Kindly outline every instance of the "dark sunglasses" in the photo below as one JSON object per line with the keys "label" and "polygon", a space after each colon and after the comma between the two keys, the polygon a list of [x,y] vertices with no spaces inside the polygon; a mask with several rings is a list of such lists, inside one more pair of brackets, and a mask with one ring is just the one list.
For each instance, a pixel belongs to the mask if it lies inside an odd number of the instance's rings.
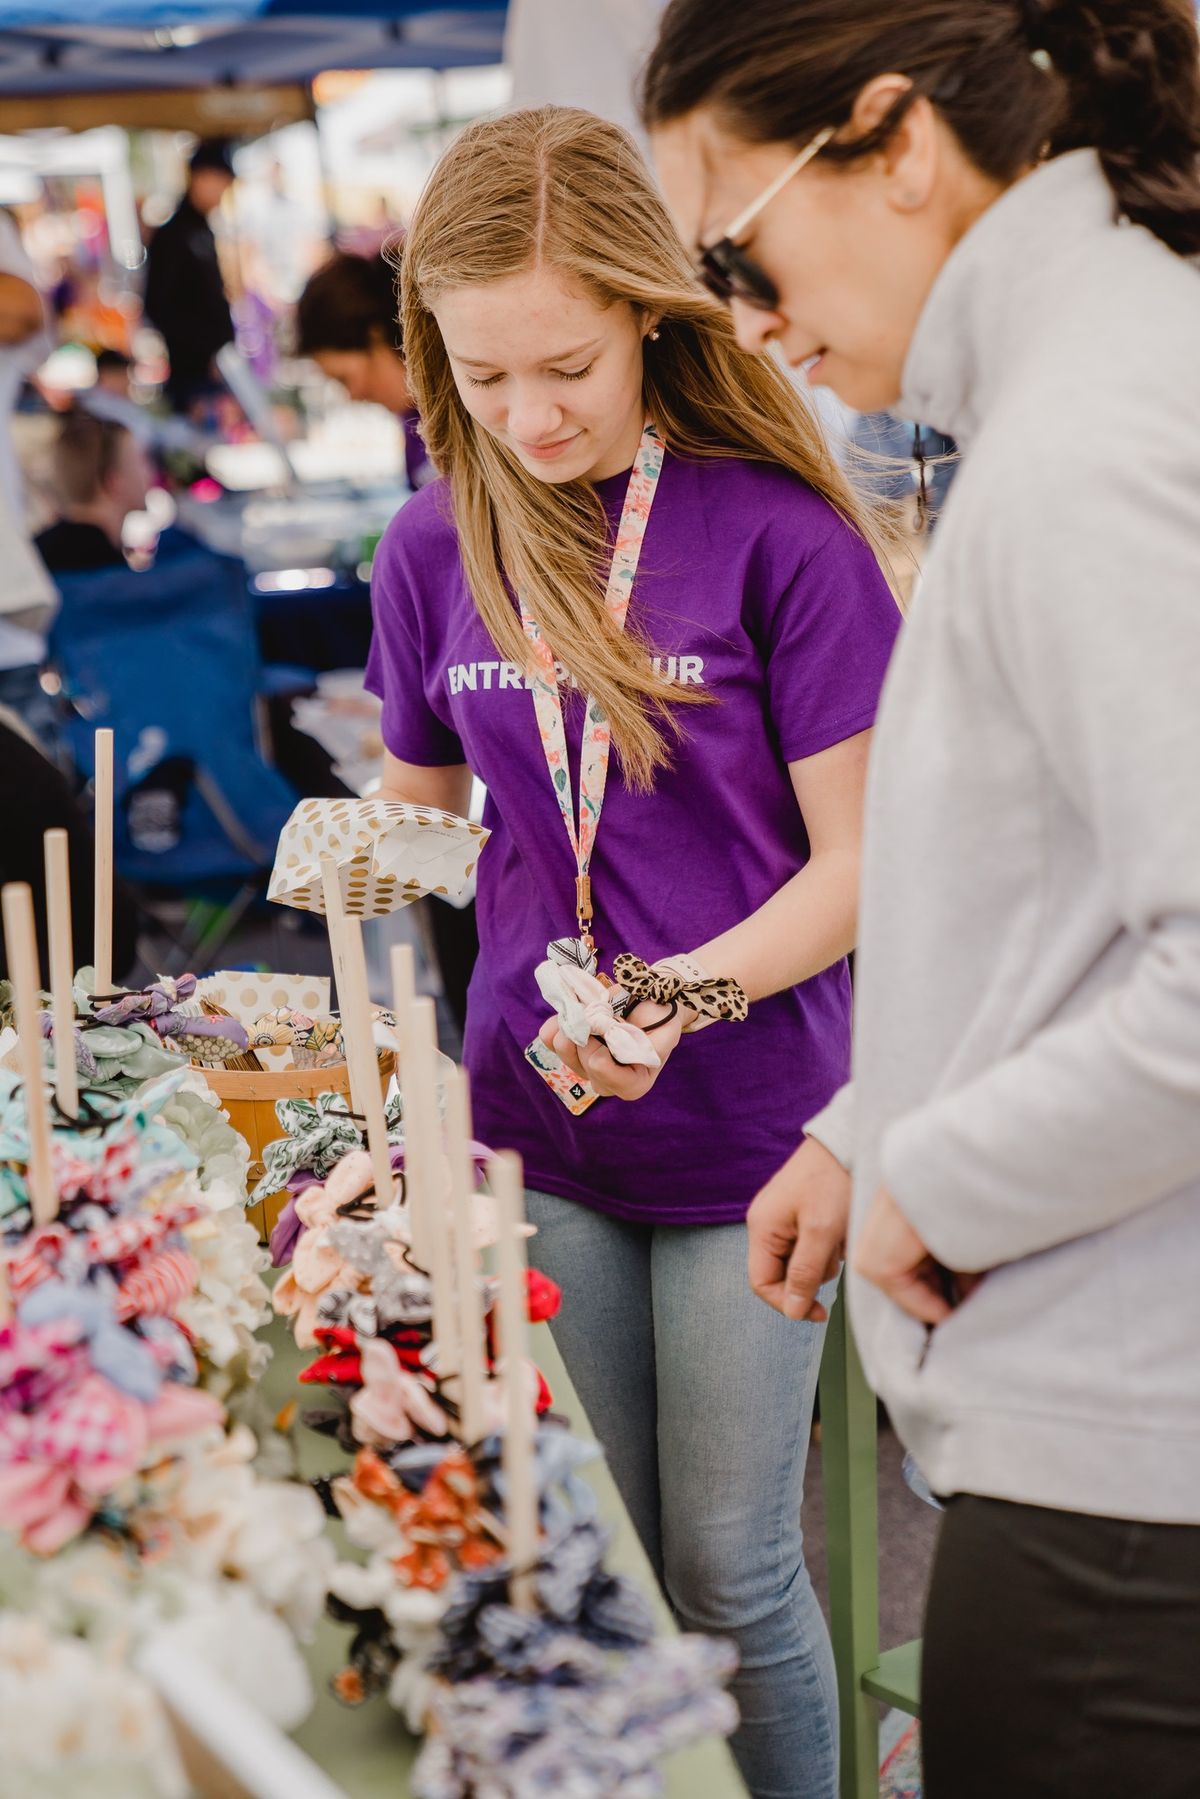
{"label": "dark sunglasses", "polygon": [[698,276],[708,290],[725,303],[735,300],[757,309],[767,311],[777,310],[780,298],[777,286],[761,267],[736,241],[790,180],[817,156],[834,135],[834,127],[828,127],[817,134],[730,225],[722,237],[701,251],[697,266]]}

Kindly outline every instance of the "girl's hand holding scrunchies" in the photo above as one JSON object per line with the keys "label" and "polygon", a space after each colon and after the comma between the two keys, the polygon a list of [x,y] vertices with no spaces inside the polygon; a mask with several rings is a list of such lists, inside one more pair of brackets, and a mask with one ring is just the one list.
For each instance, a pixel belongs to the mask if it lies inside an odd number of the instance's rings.
{"label": "girl's hand holding scrunchies", "polygon": [[583,1080],[587,1081],[598,1095],[631,1101],[641,1098],[651,1089],[680,1040],[686,1016],[678,1007],[664,1016],[661,1006],[645,1003],[629,1009],[624,1021],[640,1033],[652,1031],[658,1066],[623,1064],[614,1057],[605,1041],[592,1035],[580,1046],[567,1036],[559,1016],[551,1017],[542,1028],[540,1038]]}
{"label": "girl's hand holding scrunchies", "polygon": [[[651,968],[640,958],[624,952],[614,962],[614,984],[605,985],[592,969],[559,966],[568,959],[552,944],[551,958],[537,970],[543,994],[558,1012],[541,1030],[541,1040],[600,1095],[634,1101],[649,1091],[682,1036],[723,1020],[743,1021],[748,1014],[749,1000],[740,985],[729,977],[713,977],[690,958],[678,956],[661,960]],[[576,985],[588,983],[575,1005],[561,999],[560,985],[569,983],[574,1001]],[[636,1046],[632,1050],[616,1036],[623,1026]],[[640,1045],[650,1043],[652,1034],[653,1052],[642,1052]]]}

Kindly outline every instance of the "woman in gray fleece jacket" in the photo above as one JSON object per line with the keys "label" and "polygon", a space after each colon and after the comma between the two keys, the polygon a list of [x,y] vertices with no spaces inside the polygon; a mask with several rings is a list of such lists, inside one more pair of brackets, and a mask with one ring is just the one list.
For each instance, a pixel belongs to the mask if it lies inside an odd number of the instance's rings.
{"label": "woman in gray fleece jacket", "polygon": [[936,1492],[948,1500],[926,1618],[924,1713],[927,1799],[1195,1798],[1200,1792],[1200,275],[1200,84],[1195,6],[1182,0],[672,0],[643,90],[668,196],[747,346],[772,343],[856,408],[898,407],[959,440],[964,461],[891,671],[876,731],[864,846],[854,1084],[806,1126],[806,1142],[750,1212],[750,1279],[763,1298],[793,1317],[822,1316],[815,1294],[849,1242],[851,1314],[866,1368]]}

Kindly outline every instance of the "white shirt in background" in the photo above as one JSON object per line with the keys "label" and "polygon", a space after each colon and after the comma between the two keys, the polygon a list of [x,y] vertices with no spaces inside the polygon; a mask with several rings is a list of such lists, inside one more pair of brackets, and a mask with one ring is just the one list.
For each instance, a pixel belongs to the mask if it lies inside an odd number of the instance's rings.
{"label": "white shirt in background", "polygon": [[[24,519],[23,484],[9,423],[23,380],[45,360],[52,347],[48,332],[43,330],[18,343],[0,345],[0,494],[7,502],[15,522]],[[0,209],[0,273],[15,276],[36,288],[35,272],[12,219]]]}

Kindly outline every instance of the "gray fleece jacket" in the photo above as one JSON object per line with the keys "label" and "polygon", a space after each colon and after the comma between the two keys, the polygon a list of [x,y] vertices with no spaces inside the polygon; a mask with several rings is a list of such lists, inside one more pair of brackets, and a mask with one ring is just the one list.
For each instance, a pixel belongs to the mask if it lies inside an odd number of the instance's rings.
{"label": "gray fleece jacket", "polygon": [[957,437],[965,457],[887,683],[874,743],[866,835],[853,1083],[807,1129],[854,1169],[853,1240],[876,1188],[885,1182],[933,1254],[948,1267],[988,1275],[934,1336],[851,1274],[850,1310],[866,1369],[936,1492],[964,1491],[1104,1516],[1200,1523],[1200,275],[1145,231],[1120,222],[1094,152],[1079,151],[1052,162],[1007,192],[973,227],[944,266],[919,324],[905,371],[904,411]]}

